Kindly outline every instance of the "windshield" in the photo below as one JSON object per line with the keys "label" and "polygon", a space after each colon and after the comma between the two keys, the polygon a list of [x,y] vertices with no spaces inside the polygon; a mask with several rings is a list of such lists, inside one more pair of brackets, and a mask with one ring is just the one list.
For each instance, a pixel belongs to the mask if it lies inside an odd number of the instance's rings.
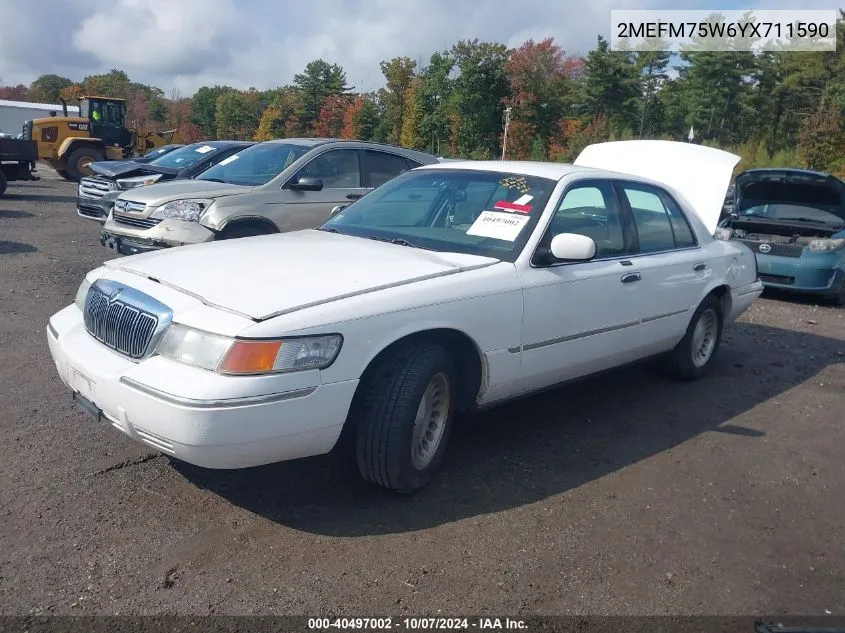
{"label": "windshield", "polygon": [[167,153],[151,161],[150,164],[155,166],[180,170],[189,167],[204,158],[212,155],[220,150],[220,148],[205,144],[199,143],[179,148]]}
{"label": "windshield", "polygon": [[456,252],[493,257],[506,261],[514,261],[527,240],[556,184],[554,180],[507,173],[465,170],[424,169],[406,172],[369,193],[331,218],[319,229],[361,237],[405,243],[412,246],[443,252]]}
{"label": "windshield", "polygon": [[291,143],[276,143],[270,142],[257,144],[226,158],[216,165],[203,172],[197,179],[223,182],[240,185],[260,186],[266,184],[296,160],[311,149],[311,145],[302,145]]}
{"label": "windshield", "polygon": [[793,204],[768,204],[756,205],[743,210],[739,217],[758,217],[775,221],[784,221],[824,224],[838,227],[845,225],[843,218],[833,213],[815,207]]}

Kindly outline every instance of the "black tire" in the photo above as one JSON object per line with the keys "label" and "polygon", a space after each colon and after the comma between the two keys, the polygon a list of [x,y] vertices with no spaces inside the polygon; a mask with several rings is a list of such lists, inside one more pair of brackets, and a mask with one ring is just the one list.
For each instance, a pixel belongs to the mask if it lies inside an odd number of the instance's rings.
{"label": "black tire", "polygon": [[[400,493],[407,494],[423,488],[430,480],[442,459],[451,429],[457,388],[455,364],[449,351],[440,344],[424,340],[416,340],[399,345],[380,360],[361,388],[364,389],[358,420],[356,443],[358,468],[363,478],[375,484]],[[418,447],[426,445],[427,457],[412,458],[416,417],[427,390],[435,383],[440,384],[439,398],[433,397],[432,411],[437,412],[437,423],[430,416],[431,424],[425,426],[427,440],[420,440]],[[446,380],[445,396],[441,380]],[[445,414],[441,410],[444,405],[449,406]]]}
{"label": "black tire", "polygon": [[97,148],[91,147],[81,147],[72,151],[68,156],[66,162],[67,166],[65,170],[71,180],[78,181],[85,175],[82,165],[88,162],[102,161],[104,158],[102,153]]}
{"label": "black tire", "polygon": [[234,239],[255,236],[270,234],[275,233],[270,227],[258,222],[241,222],[227,227],[216,236],[216,240]]}
{"label": "black tire", "polygon": [[5,192],[7,188],[7,178],[5,174],[1,169],[0,171],[0,196],[2,196]]}
{"label": "black tire", "polygon": [[845,283],[843,283],[843,286],[839,293],[836,294],[829,297],[828,301],[831,305],[836,306],[845,306]]}
{"label": "black tire", "polygon": [[56,170],[59,176],[67,180],[73,180],[70,176],[66,170]]}
{"label": "black tire", "polygon": [[[723,308],[720,300],[715,295],[709,295],[698,307],[693,315],[684,337],[667,357],[668,367],[673,374],[684,380],[695,380],[704,376],[707,372],[717,354],[721,341],[724,322]],[[710,322],[715,327],[715,331],[710,335],[712,339],[709,345],[709,353],[701,354],[705,342],[695,335],[700,322],[705,330]],[[716,322],[710,321],[711,317]]]}

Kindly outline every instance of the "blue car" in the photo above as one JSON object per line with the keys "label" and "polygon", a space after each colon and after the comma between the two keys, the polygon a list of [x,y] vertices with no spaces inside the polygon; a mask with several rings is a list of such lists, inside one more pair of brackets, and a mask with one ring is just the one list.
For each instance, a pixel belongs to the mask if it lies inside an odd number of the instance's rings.
{"label": "blue car", "polygon": [[743,242],[756,253],[759,276],[765,287],[798,293],[818,295],[837,305],[845,305],[845,182],[829,174],[801,169],[753,169],[742,173],[736,177],[735,201],[731,214],[720,223],[722,237]]}

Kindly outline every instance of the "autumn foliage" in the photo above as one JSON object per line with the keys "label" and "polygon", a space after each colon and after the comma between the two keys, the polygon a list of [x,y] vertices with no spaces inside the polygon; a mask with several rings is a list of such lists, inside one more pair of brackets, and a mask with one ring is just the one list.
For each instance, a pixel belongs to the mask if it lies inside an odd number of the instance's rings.
{"label": "autumn foliage", "polygon": [[[717,55],[692,49],[680,53],[681,67],[667,51],[613,51],[608,41],[598,36],[594,47],[585,56],[569,54],[555,39],[529,40],[513,49],[501,43],[465,39],[424,59],[398,56],[380,63],[383,86],[367,93],[349,83],[341,65],[321,59],[312,60],[287,85],[265,90],[217,85],[200,87],[192,96],[166,95],[156,87],[135,82],[118,69],[76,80],[45,73],[29,85],[0,86],[0,98],[47,103],[74,102],[79,95],[96,94],[127,99],[129,123],[161,130],[178,128],[191,140],[222,138],[264,140],[310,136],[335,137],[393,143],[446,156],[479,159],[500,159],[504,147],[507,159],[573,161],[586,145],[612,139],[659,138],[686,141],[691,126],[696,130],[695,142],[722,147],[742,156],[741,166],[805,166],[845,175],[845,49],[797,54],[779,51],[762,54],[738,51]],[[840,12],[836,39],[845,39],[845,12]],[[509,127],[505,136],[505,108],[510,108]]]}

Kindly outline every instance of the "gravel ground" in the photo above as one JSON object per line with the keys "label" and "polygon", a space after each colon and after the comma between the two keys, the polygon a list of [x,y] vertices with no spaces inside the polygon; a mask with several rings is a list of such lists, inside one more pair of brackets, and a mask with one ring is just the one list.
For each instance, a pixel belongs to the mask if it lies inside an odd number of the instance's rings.
{"label": "gravel ground", "polygon": [[364,484],[329,456],[234,472],[214,472],[183,465],[136,445],[111,428],[94,424],[73,406],[51,363],[44,334],[48,316],[71,302],[83,274],[111,255],[97,242],[98,226],[75,215],[73,185],[48,172],[38,183],[13,183],[0,202],[0,458],[0,614],[338,614],[342,615],[569,614],[845,614],[845,440],[843,406],[845,379],[845,310],[779,297],[761,299],[729,330],[711,376],[690,385],[674,382],[645,366],[618,371],[462,421],[454,436],[441,473],[429,488],[410,498],[398,498]]}

